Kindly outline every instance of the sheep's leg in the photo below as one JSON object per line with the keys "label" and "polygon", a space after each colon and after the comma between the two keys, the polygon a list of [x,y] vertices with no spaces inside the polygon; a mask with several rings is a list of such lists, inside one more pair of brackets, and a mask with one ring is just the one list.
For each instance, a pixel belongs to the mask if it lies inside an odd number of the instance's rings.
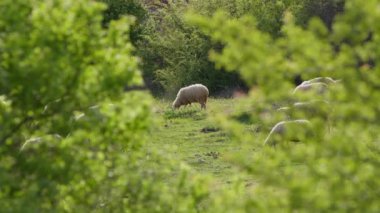
{"label": "sheep's leg", "polygon": [[206,109],[206,103],[204,102],[199,104],[201,104],[201,109]]}
{"label": "sheep's leg", "polygon": [[199,102],[201,105],[201,109],[205,109],[206,111],[207,96],[206,98],[202,98]]}

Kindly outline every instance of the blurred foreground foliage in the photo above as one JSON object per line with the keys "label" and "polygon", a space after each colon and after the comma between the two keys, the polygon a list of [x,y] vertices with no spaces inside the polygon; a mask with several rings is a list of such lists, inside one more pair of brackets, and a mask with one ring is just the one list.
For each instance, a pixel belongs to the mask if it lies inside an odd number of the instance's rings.
{"label": "blurred foreground foliage", "polygon": [[[196,181],[194,185],[189,185],[187,169],[178,167],[178,163],[164,158],[158,153],[144,145],[151,122],[151,97],[147,93],[137,92],[124,93],[123,89],[125,85],[138,85],[142,83],[142,77],[137,67],[138,61],[132,54],[133,49],[129,37],[130,27],[133,21],[133,17],[124,17],[115,22],[111,21],[106,29],[102,27],[104,5],[94,1],[78,0],[57,0],[53,1],[23,0],[3,0],[0,4],[0,164],[0,198],[1,212],[87,212],[92,211],[111,212],[139,212],[143,211],[156,212],[183,211],[187,209],[196,209],[199,199],[205,196],[203,181]],[[166,179],[174,173],[179,177],[168,184]]]}
{"label": "blurred foreground foliage", "polygon": [[[224,46],[223,51],[215,50],[210,53],[210,57],[217,65],[231,71],[238,70],[248,84],[252,86],[249,99],[251,106],[234,113],[246,113],[252,123],[260,124],[264,132],[268,132],[275,123],[285,119],[310,119],[315,134],[314,138],[307,138],[301,143],[282,143],[274,148],[262,146],[263,140],[250,132],[245,131],[241,124],[235,121],[234,115],[219,115],[214,118],[226,129],[231,131],[235,136],[235,141],[246,146],[260,148],[259,152],[240,154],[231,159],[245,171],[255,176],[259,182],[255,187],[251,196],[246,196],[235,208],[251,208],[259,211],[278,212],[353,212],[357,211],[376,212],[380,209],[379,201],[380,189],[379,171],[380,161],[379,125],[380,111],[378,104],[380,97],[379,87],[380,77],[380,53],[379,44],[380,30],[375,23],[380,22],[380,9],[380,1],[372,0],[365,3],[358,0],[345,1],[344,13],[336,17],[336,21],[332,24],[330,33],[321,20],[314,17],[305,28],[296,25],[294,17],[289,11],[284,14],[284,25],[281,29],[282,37],[274,38],[266,32],[259,29],[259,21],[249,16],[229,19],[225,12],[217,12],[211,19],[196,15],[189,15],[188,20],[200,28],[216,42],[221,42]],[[305,80],[325,75],[342,81],[330,87],[326,94],[309,94],[298,96],[293,94],[292,76],[300,72]],[[289,105],[298,101],[320,103],[328,103],[316,105],[322,114],[314,113],[309,115],[300,111],[296,117],[281,117],[276,108]],[[293,130],[295,134],[302,132],[302,127]]]}
{"label": "blurred foreground foliage", "polygon": [[[189,15],[178,20],[176,14],[183,14],[179,9],[170,14],[170,21],[162,28],[155,28],[162,19],[150,20],[144,23],[152,26],[154,38],[145,38],[157,45],[162,44],[166,54],[183,57],[183,64],[194,63],[192,67],[203,67],[202,63],[216,64],[218,70],[237,71],[251,88],[247,109],[237,105],[235,112],[217,115],[213,118],[228,131],[236,144],[249,147],[235,156],[225,156],[242,169],[236,180],[225,186],[217,186],[213,179],[196,174],[180,162],[173,162],[164,150],[152,150],[147,144],[150,127],[153,122],[151,111],[151,96],[141,92],[123,92],[124,85],[142,85],[142,77],[138,69],[138,59],[132,55],[134,51],[140,55],[144,49],[135,50],[131,44],[130,33],[133,17],[122,17],[117,21],[110,21],[104,28],[104,4],[83,0],[2,0],[0,5],[0,206],[4,212],[245,212],[255,211],[264,212],[378,212],[380,192],[379,124],[380,110],[378,106],[380,69],[377,63],[380,59],[379,39],[380,31],[376,24],[380,20],[379,1],[369,0],[364,4],[358,0],[346,0],[343,12],[329,25],[316,17],[301,25],[297,18],[301,10],[288,9],[280,3],[259,4],[252,8],[278,8],[278,15],[262,12],[263,18],[227,9],[236,1],[209,1],[209,13],[199,10],[199,15]],[[244,128],[241,122],[256,124],[264,133],[269,132],[271,125],[288,118],[293,119],[306,118],[311,121],[316,136],[299,143],[284,143],[274,147],[263,146],[263,137]],[[321,76],[329,76],[343,81],[331,87],[327,94],[292,95],[293,76],[301,73],[305,79]],[[297,101],[328,101],[328,105],[316,105],[318,113],[296,113],[285,116],[274,109],[279,106],[288,106]],[[197,51],[195,44],[181,42],[193,33],[199,39],[200,54],[191,59],[186,55],[177,54],[169,47],[174,44],[186,47],[182,52],[189,50]],[[173,36],[175,43],[162,39],[164,34],[154,35],[158,30],[178,29],[182,32]],[[252,175],[256,182],[249,186],[238,177],[242,174]],[[226,6],[225,11],[212,14],[216,3]],[[183,66],[167,56],[167,61],[176,66]],[[277,17],[281,24],[272,24],[271,17]],[[201,1],[194,1],[193,9],[203,5]],[[210,54],[211,62],[206,62],[209,48],[214,49]],[[186,82],[173,82],[177,87]],[[182,77],[174,76],[180,81]]]}

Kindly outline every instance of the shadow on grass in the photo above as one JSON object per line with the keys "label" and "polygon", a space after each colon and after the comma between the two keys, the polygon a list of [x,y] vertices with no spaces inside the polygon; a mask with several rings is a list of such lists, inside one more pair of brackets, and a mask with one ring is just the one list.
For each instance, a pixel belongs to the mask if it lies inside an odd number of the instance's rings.
{"label": "shadow on grass", "polygon": [[207,126],[203,128],[200,130],[200,132],[205,133],[217,132],[221,130],[217,127],[211,126]]}
{"label": "shadow on grass", "polygon": [[167,119],[182,118],[191,118],[195,120],[201,120],[206,118],[206,113],[204,110],[192,108],[184,108],[175,110],[171,109],[168,109],[164,111],[164,113],[163,117]]}
{"label": "shadow on grass", "polygon": [[251,119],[251,114],[247,112],[242,112],[244,113],[241,113],[238,115],[233,116],[232,118],[239,122],[244,124],[248,124],[252,122]]}

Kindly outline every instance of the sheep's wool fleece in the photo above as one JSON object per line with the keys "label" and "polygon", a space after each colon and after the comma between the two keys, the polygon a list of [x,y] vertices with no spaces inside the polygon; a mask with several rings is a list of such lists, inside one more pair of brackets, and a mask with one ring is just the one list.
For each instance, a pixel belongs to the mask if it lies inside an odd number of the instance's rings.
{"label": "sheep's wool fleece", "polygon": [[201,84],[194,84],[180,89],[174,102],[173,105],[179,106],[188,104],[196,102],[201,103],[205,103],[209,94],[207,87]]}

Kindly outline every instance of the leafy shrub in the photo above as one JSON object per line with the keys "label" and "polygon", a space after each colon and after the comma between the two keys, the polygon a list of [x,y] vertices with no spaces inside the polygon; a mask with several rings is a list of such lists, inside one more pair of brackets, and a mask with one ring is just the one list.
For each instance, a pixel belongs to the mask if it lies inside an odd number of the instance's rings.
{"label": "leafy shrub", "polygon": [[132,44],[134,44],[140,39],[142,31],[141,27],[148,14],[144,6],[141,1],[135,0],[97,0],[106,4],[107,4],[107,8],[103,14],[103,25],[107,26],[111,22],[109,21],[120,19],[124,15],[131,15],[135,17],[137,23],[131,27],[130,35]]}
{"label": "leafy shrub", "polygon": [[343,12],[345,1],[343,0],[304,0],[297,3],[293,5],[293,11],[296,17],[296,23],[302,26],[307,26],[309,21],[315,16],[320,18],[328,29],[331,29],[334,19],[338,14]]}
{"label": "leafy shrub", "polygon": [[190,8],[187,2],[177,2],[175,3],[169,3],[153,9],[143,27],[144,29],[143,33],[144,37],[138,44],[138,55],[142,58],[143,62],[142,68],[146,82],[152,82],[150,86],[155,94],[158,94],[163,90],[170,95],[174,95],[180,87],[195,83],[201,83],[207,86],[213,95],[214,93],[230,87],[244,86],[237,73],[228,73],[220,69],[216,69],[213,63],[208,60],[208,51],[213,47],[218,46],[211,43],[208,37],[195,28],[188,25],[183,19],[183,13]]}
{"label": "leafy shrub", "polygon": [[[241,153],[234,158],[234,162],[261,182],[248,192],[249,196],[244,196],[244,201],[232,203],[230,207],[238,209],[253,209],[270,212],[285,211],[316,211],[350,212],[355,211],[376,212],[380,207],[378,201],[380,181],[376,178],[380,175],[376,169],[380,163],[378,135],[373,132],[378,132],[380,127],[374,120],[380,119],[377,104],[379,93],[375,82],[379,77],[379,67],[375,62],[379,61],[378,36],[380,32],[375,26],[380,16],[378,11],[371,9],[379,6],[380,2],[376,0],[368,1],[364,6],[360,0],[346,1],[345,11],[332,25],[333,32],[329,34],[319,32],[327,32],[321,21],[314,19],[305,30],[295,25],[291,14],[285,14],[282,38],[274,39],[266,33],[258,30],[258,22],[250,17],[245,16],[239,19],[227,19],[224,13],[216,13],[211,19],[197,16],[189,16],[190,20],[198,26],[214,40],[222,43],[225,47],[222,52],[216,51],[211,52],[211,58],[218,65],[232,71],[237,69],[250,85],[257,84],[258,88],[251,93],[252,103],[255,107],[252,114],[261,115],[274,104],[285,105],[296,98],[290,95],[292,90],[290,74],[299,72],[307,78],[327,76],[343,80],[340,84],[333,88],[326,99],[333,104],[334,111],[330,111],[334,124],[331,132],[326,132],[326,121],[318,116],[310,120],[318,137],[311,138],[298,145],[286,144],[273,148],[261,146],[263,141],[240,129],[239,125],[224,115],[218,115],[215,119],[228,130],[234,132],[236,141],[243,144],[262,148],[260,153]],[[268,127],[273,121],[273,116],[257,116],[258,122]],[[227,192],[220,200],[231,199],[232,194]],[[316,96],[305,97],[312,101]]]}
{"label": "leafy shrub", "polygon": [[[87,212],[91,211],[134,212],[147,211],[152,212],[179,212],[200,208],[198,203],[208,195],[203,186],[204,182],[176,163],[144,145],[151,120],[151,97],[145,93],[133,92],[123,93],[123,85],[137,85],[142,83],[141,75],[137,68],[137,58],[131,55],[133,49],[129,37],[130,25],[134,19],[125,17],[116,22],[111,21],[107,29],[102,28],[102,16],[105,6],[94,1],[78,0],[37,1],[33,0],[5,0],[0,3],[0,74],[1,78],[0,91],[0,183],[0,203],[2,212]],[[177,178],[168,180],[174,173]]]}

